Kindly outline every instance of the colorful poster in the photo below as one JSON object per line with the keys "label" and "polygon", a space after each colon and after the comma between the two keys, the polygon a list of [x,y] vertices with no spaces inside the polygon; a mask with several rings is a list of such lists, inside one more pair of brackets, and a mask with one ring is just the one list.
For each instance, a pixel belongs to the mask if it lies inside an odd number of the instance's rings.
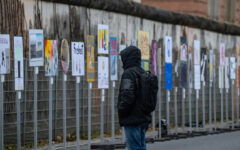
{"label": "colorful poster", "polygon": [[180,57],[181,65],[180,63],[180,68],[181,74],[180,72],[181,82],[181,87],[183,88],[187,88],[187,80],[188,76],[187,71],[187,50],[188,52],[187,45],[187,41],[186,37],[181,37],[180,42],[181,40],[181,46]]}
{"label": "colorful poster", "polygon": [[10,39],[9,35],[5,34],[0,34],[0,74],[9,74],[10,72]]}
{"label": "colorful poster", "polygon": [[87,51],[86,55],[87,53],[86,59],[87,57],[87,82],[94,82],[95,80],[95,60],[94,45],[94,36],[92,35],[87,35]]}
{"label": "colorful poster", "polygon": [[113,80],[118,80],[118,75],[117,70],[118,72],[117,65],[118,67],[117,62],[117,38],[115,37],[110,37],[110,78],[113,82]]}
{"label": "colorful poster", "polygon": [[206,67],[207,57],[207,53],[206,55],[207,49],[206,48],[202,48],[201,51],[201,81],[205,81],[206,75],[207,77],[206,71]]}
{"label": "colorful poster", "polygon": [[14,64],[15,80],[15,90],[18,91],[24,90],[24,72],[23,51],[23,44],[22,37],[19,37],[15,36],[14,39]]}
{"label": "colorful poster", "polygon": [[[120,54],[119,56],[119,60],[120,68],[120,77],[122,75],[124,71],[123,69],[123,65]],[[120,52],[126,48],[126,45],[120,45],[119,48],[119,55],[120,53]]]}
{"label": "colorful poster", "polygon": [[58,41],[56,40],[45,40],[45,76],[56,76],[58,73]]}
{"label": "colorful poster", "polygon": [[155,75],[157,75],[157,55],[156,57],[157,53],[157,44],[156,40],[153,40],[152,43],[152,73]]}
{"label": "colorful poster", "polygon": [[236,79],[236,66],[235,57],[230,57],[230,77],[232,80]]}
{"label": "colorful poster", "polygon": [[198,40],[194,40],[194,88],[195,90],[199,90],[201,86],[200,81],[201,76],[199,75],[201,74],[200,69],[200,42]]}
{"label": "colorful poster", "polygon": [[72,60],[72,75],[75,76],[83,76],[85,71],[85,67],[83,66],[85,66],[84,62],[85,64],[84,57],[84,43],[82,42],[72,42],[71,44]]}
{"label": "colorful poster", "polygon": [[209,78],[210,82],[213,82],[213,67],[214,63],[213,54],[213,50],[210,50],[209,55]]}
{"label": "colorful poster", "polygon": [[229,58],[227,57],[225,57],[225,70],[224,68],[225,72],[225,88],[228,89],[229,89],[229,71],[230,73],[229,68]]}
{"label": "colorful poster", "polygon": [[109,66],[108,61],[108,57],[100,56],[98,56],[98,88],[102,89],[106,89],[109,88],[109,69],[108,71]]}
{"label": "colorful poster", "polygon": [[149,60],[150,57],[149,52],[149,32],[142,31],[138,31],[138,47],[141,51],[142,60]]}
{"label": "colorful poster", "polygon": [[142,60],[141,62],[141,66],[145,71],[149,71],[149,61],[147,60]]}
{"label": "colorful poster", "polygon": [[172,64],[170,63],[165,63],[165,86],[166,90],[172,90]]}
{"label": "colorful poster", "polygon": [[188,77],[189,82],[188,80],[189,86],[189,88],[192,88],[193,86],[193,75],[192,77],[193,72],[193,68],[192,55],[190,52],[188,55],[188,71],[189,79]]}
{"label": "colorful poster", "polygon": [[39,30],[34,29],[30,30],[29,31],[29,65],[32,66],[43,66],[44,64],[44,46],[43,39],[44,41],[43,36],[43,30]]}
{"label": "colorful poster", "polygon": [[69,56],[69,48],[68,41],[65,39],[63,39],[61,43],[61,60],[62,68],[65,74],[68,72],[69,66],[70,57]]}
{"label": "colorful poster", "polygon": [[225,45],[226,44],[222,43],[220,45],[220,66],[224,66],[225,54]]}
{"label": "colorful poster", "polygon": [[219,87],[220,89],[224,88],[224,67],[220,66],[219,69]]}
{"label": "colorful poster", "polygon": [[99,24],[98,27],[98,54],[108,54],[109,52],[109,30],[108,25]]}
{"label": "colorful poster", "polygon": [[172,37],[168,36],[166,36],[165,39],[165,63],[172,63]]}
{"label": "colorful poster", "polygon": [[239,89],[240,85],[240,45],[237,45],[236,53],[236,57],[237,61],[236,59],[237,62],[236,67],[237,71],[236,82],[236,87],[238,87]]}

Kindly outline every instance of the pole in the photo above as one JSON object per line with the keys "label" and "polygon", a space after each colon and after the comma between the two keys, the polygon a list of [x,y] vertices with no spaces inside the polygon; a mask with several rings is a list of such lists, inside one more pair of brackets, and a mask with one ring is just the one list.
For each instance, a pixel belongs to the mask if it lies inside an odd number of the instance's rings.
{"label": "pole", "polygon": [[77,139],[76,145],[77,143],[76,148],[78,150],[80,150],[80,120],[79,105],[79,91],[80,77],[78,77],[80,76],[76,77],[76,139],[77,137],[76,141]]}
{"label": "pole", "polygon": [[115,115],[114,117],[115,113],[115,108],[114,110],[115,106],[114,108],[115,102],[115,98],[114,100],[115,94],[115,81],[112,82],[112,88],[113,86],[112,91],[112,107],[111,105],[112,109],[111,107],[112,113],[111,117],[113,118],[111,118],[112,122],[112,142],[114,145],[115,141]]}
{"label": "pole", "polygon": [[192,92],[190,87],[188,91],[189,91],[188,97],[189,99],[189,132],[192,133],[192,110],[191,107],[192,109],[191,102],[191,92]]}
{"label": "pole", "polygon": [[221,99],[221,127],[222,129],[224,125],[223,124],[223,89],[220,89]]}
{"label": "pole", "polygon": [[53,111],[52,108],[53,104],[52,99],[52,89],[53,81],[53,77],[50,77],[49,80],[49,148],[47,149],[52,150],[52,138],[53,140],[52,135],[52,121],[53,123],[52,119],[52,115],[53,117],[52,112]]}
{"label": "pole", "polygon": [[178,123],[177,116],[178,118],[177,105],[177,87],[175,87],[175,90],[174,101],[175,115],[175,133],[177,136],[178,132]]}
{"label": "pole", "polygon": [[197,89],[196,92],[196,129],[198,132],[199,128],[198,130],[199,124],[199,115],[198,112],[199,114],[198,107],[199,96],[199,92]]}
{"label": "pole", "polygon": [[[158,134],[160,139],[162,137],[161,124],[161,99],[162,101],[161,96],[161,63],[159,59],[156,60],[158,60],[157,64],[158,62],[158,71],[159,75],[158,73],[159,78],[158,83],[159,90],[158,91],[158,96],[157,94],[158,98],[158,126],[159,124],[158,129]],[[158,57],[160,58],[161,56],[161,48],[159,48],[157,52]]]}
{"label": "pole", "polygon": [[228,129],[228,89],[226,89],[225,100],[225,105],[226,113],[225,111],[226,115],[226,126]]}
{"label": "pole", "polygon": [[212,132],[212,83],[210,80],[209,85],[210,83],[209,88],[209,122],[210,132]]}
{"label": "pole", "polygon": [[170,123],[169,110],[170,94],[170,92],[171,91],[167,90],[167,100],[166,98],[167,102],[166,100],[167,114],[167,131],[168,135],[170,133],[169,129],[170,131]]}
{"label": "pole", "polygon": [[239,96],[240,92],[239,94],[239,89],[238,87],[238,91],[237,104],[237,126],[239,126]]}
{"label": "pole", "polygon": [[233,88],[234,84],[234,80],[232,80],[231,89],[231,93],[232,107],[232,119],[231,117],[232,121],[232,129],[234,129],[234,92]]}
{"label": "pole", "polygon": [[0,149],[4,150],[2,149],[4,149],[4,106],[3,108],[4,104],[4,92],[3,87],[4,79],[4,75],[1,75],[0,90]]}
{"label": "pole", "polygon": [[92,82],[89,82],[88,85],[88,150],[92,149],[91,148],[91,96]]}
{"label": "pole", "polygon": [[205,132],[206,131],[205,124],[205,81],[203,81],[202,86],[203,84],[202,91],[202,114],[203,112],[202,116],[203,114],[203,120],[202,118],[203,122],[202,120],[203,124],[203,128]]}
{"label": "pole", "polygon": [[[215,132],[217,127],[216,120],[216,80],[214,79],[214,83],[213,88],[214,86],[213,90],[214,94],[213,100],[214,99],[213,101],[214,105],[214,126]],[[215,78],[215,69],[214,71],[214,76]]]}
{"label": "pole", "polygon": [[66,150],[66,84],[67,76],[63,71],[63,140],[64,150]]}
{"label": "pole", "polygon": [[37,102],[38,104],[37,99],[37,92],[38,88],[37,81],[38,71],[38,67],[34,67],[34,150],[37,150],[37,137],[38,137],[37,133],[38,127],[37,129],[38,125],[38,111],[37,111],[38,109]]}
{"label": "pole", "polygon": [[17,149],[20,150],[21,150],[21,114],[20,107],[21,93],[20,91],[17,91],[16,99],[17,109]]}
{"label": "pole", "polygon": [[182,127],[184,133],[185,130],[185,88],[183,88],[182,91]]}
{"label": "pole", "polygon": [[104,141],[104,97],[105,93],[104,89],[101,89],[101,118],[100,129],[100,133],[101,143],[105,142]]}

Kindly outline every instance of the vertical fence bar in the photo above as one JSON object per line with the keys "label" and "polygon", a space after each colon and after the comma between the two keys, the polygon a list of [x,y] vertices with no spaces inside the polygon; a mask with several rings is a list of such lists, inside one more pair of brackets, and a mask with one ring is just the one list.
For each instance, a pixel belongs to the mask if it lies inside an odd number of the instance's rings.
{"label": "vertical fence bar", "polygon": [[193,89],[189,88],[188,90],[189,94],[188,92],[189,106],[189,132],[192,133],[192,107],[191,104],[192,106],[191,101],[191,96],[192,92],[191,94],[192,91],[191,90]]}
{"label": "vertical fence bar", "polygon": [[20,106],[21,108],[20,104],[21,96],[21,92],[19,91],[17,91],[16,96],[16,100],[17,114],[17,149],[20,150],[21,150],[21,113]]}
{"label": "vertical fence bar", "polygon": [[202,121],[203,123],[203,127],[204,131],[206,131],[205,122],[205,81],[203,81],[202,84],[203,85],[202,90],[202,116],[203,114],[202,118],[203,117]]}
{"label": "vertical fence bar", "polygon": [[237,126],[239,126],[239,96],[240,92],[239,94],[239,89],[238,87],[238,91],[237,104],[237,109],[236,107],[237,111]]}
{"label": "vertical fence bar", "polygon": [[226,109],[225,113],[226,117],[225,115],[226,119],[226,126],[228,129],[228,89],[226,89],[225,98],[225,111]]}
{"label": "vertical fence bar", "polygon": [[63,142],[64,150],[66,150],[66,85],[67,75],[63,72],[62,78],[63,77],[62,81],[63,87]]}
{"label": "vertical fence bar", "polygon": [[[161,96],[161,89],[162,91],[161,86],[161,70],[162,72],[161,67],[161,60],[159,59],[157,59],[157,62],[158,66],[157,64],[158,70],[157,68],[158,72],[158,78],[159,78],[158,82],[158,86],[159,90],[158,91],[158,96],[157,94],[158,98],[158,135],[160,139],[161,137],[161,133],[162,135],[161,128],[161,99],[162,101]],[[161,48],[158,48],[157,54],[158,58],[161,58]]]}
{"label": "vertical fence bar", "polygon": [[79,110],[79,91],[80,77],[76,77],[76,141],[77,139],[76,144],[76,149],[79,150],[80,150],[80,119],[79,115],[80,117]]}
{"label": "vertical fence bar", "polygon": [[104,141],[104,97],[105,93],[104,89],[101,89],[101,115],[100,113],[101,116],[100,121],[101,119],[100,126],[100,133],[101,143],[105,142]]}
{"label": "vertical fence bar", "polygon": [[4,106],[3,108],[4,104],[4,92],[3,85],[4,79],[4,75],[1,75],[0,90],[0,149],[4,150],[2,149],[4,149]]}
{"label": "vertical fence bar", "polygon": [[38,86],[37,81],[38,71],[38,67],[34,67],[34,150],[37,150],[37,146],[38,132],[37,134],[38,127],[37,129],[38,125],[38,106],[37,102],[38,104],[37,98],[37,94]]}
{"label": "vertical fence bar", "polygon": [[234,129],[234,89],[233,91],[234,85],[234,80],[232,80],[231,89],[231,93],[232,107],[232,119],[231,117],[232,121],[232,129]]}
{"label": "vertical fence bar", "polygon": [[53,77],[49,77],[49,145],[48,150],[52,150],[52,138],[53,140],[52,133],[52,121],[53,123],[52,118],[52,108],[53,104],[52,100],[53,102],[52,97],[52,91]]}
{"label": "vertical fence bar", "polygon": [[169,108],[170,96],[170,92],[171,91],[167,90],[167,95],[166,102],[166,106],[167,108],[166,109],[167,113],[166,111],[167,117],[167,132],[169,135],[170,131],[170,119]]}
{"label": "vertical fence bar", "polygon": [[88,150],[92,149],[91,148],[91,103],[92,99],[91,101],[91,96],[92,82],[89,82],[88,85]]}
{"label": "vertical fence bar", "polygon": [[[214,83],[213,88],[214,96],[213,94],[214,98],[213,96],[214,110],[214,126],[215,132],[217,127],[216,118],[216,79],[214,79],[214,80],[213,84]],[[213,70],[214,74],[214,77],[216,77],[215,73],[215,69]],[[215,61],[215,58],[214,59]]]}
{"label": "vertical fence bar", "polygon": [[212,130],[212,83],[210,80],[209,85],[209,121],[210,133]]}
{"label": "vertical fence bar", "polygon": [[175,133],[177,136],[178,132],[178,118],[177,120],[178,116],[178,112],[176,111],[178,111],[177,104],[177,87],[175,87],[175,91],[174,94],[175,92],[174,97],[174,102],[175,116]]}
{"label": "vertical fence bar", "polygon": [[184,133],[185,130],[185,88],[182,88],[182,129]]}
{"label": "vertical fence bar", "polygon": [[111,102],[112,100],[111,111],[112,109],[111,113],[112,113],[111,115],[112,119],[111,117],[112,124],[112,128],[111,126],[112,131],[111,135],[112,133],[112,142],[114,145],[115,141],[115,98],[114,100],[115,94],[115,81],[113,81],[112,84],[112,95],[111,93],[112,98],[111,96],[112,99]]}
{"label": "vertical fence bar", "polygon": [[223,89],[220,89],[221,97],[221,127],[222,129],[224,125],[223,124]]}
{"label": "vertical fence bar", "polygon": [[198,109],[199,97],[199,92],[200,91],[196,90],[196,129],[198,132],[199,128],[198,129],[199,125],[199,109],[198,111],[199,107]]}

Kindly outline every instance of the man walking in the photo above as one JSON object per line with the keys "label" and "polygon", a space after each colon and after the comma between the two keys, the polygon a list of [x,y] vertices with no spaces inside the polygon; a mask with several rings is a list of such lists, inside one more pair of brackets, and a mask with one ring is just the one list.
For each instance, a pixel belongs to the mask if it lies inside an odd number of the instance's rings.
{"label": "man walking", "polygon": [[117,104],[118,110],[119,120],[120,126],[123,126],[125,131],[127,146],[128,150],[146,150],[145,137],[145,135],[148,125],[151,121],[151,113],[147,113],[142,110],[141,105],[140,95],[142,95],[137,92],[138,86],[138,81],[140,74],[144,73],[144,71],[141,67],[141,52],[137,47],[131,46],[125,49],[120,53],[124,71],[122,75],[119,94],[118,99],[118,106]]}

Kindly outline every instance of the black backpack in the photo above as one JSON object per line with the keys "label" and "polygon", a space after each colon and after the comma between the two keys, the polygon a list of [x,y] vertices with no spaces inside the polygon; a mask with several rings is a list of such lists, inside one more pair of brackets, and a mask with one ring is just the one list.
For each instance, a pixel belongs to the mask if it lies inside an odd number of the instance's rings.
{"label": "black backpack", "polygon": [[158,80],[157,76],[153,74],[149,71],[143,71],[145,72],[140,74],[138,79],[137,80],[137,96],[140,100],[140,107],[142,111],[146,114],[148,114],[154,111],[157,103],[157,99],[158,85]]}

